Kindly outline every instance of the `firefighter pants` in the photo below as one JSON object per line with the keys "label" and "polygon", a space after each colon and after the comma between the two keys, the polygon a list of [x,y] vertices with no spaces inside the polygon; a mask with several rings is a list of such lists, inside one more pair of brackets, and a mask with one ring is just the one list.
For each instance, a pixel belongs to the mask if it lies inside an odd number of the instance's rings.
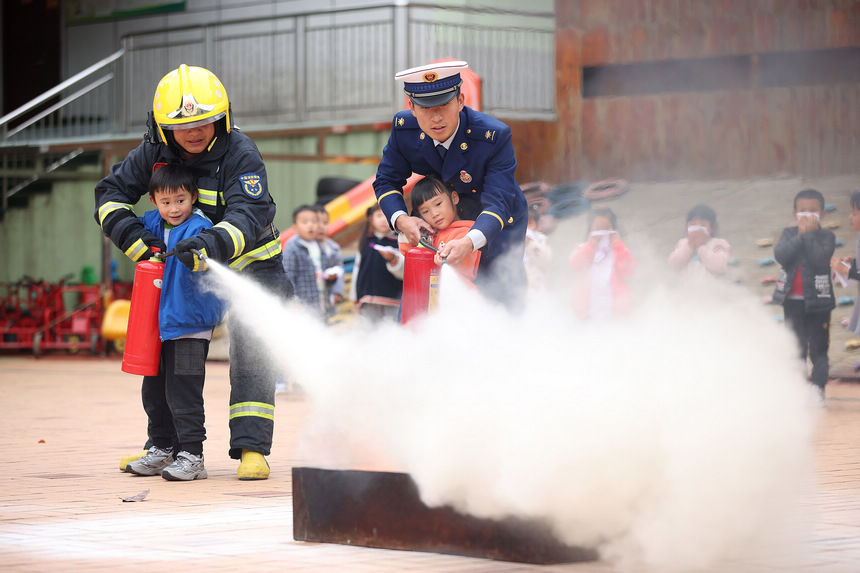
{"label": "firefighter pants", "polygon": [[163,342],[158,376],[144,376],[141,393],[144,409],[148,417],[148,444],[164,448],[174,447],[176,452],[183,451],[202,456],[205,437],[203,391],[205,376],[205,365],[210,341],[204,339],[182,338]]}
{"label": "firefighter pants", "polygon": [[[231,386],[230,407],[230,458],[240,459],[242,449],[248,449],[266,455],[270,455],[274,422],[274,398],[277,373],[268,357],[263,341],[254,332],[252,326],[242,322],[241,318],[230,313],[228,320],[230,343],[230,382]],[[285,301],[293,295],[293,288],[283,268],[282,257],[278,255],[274,258],[252,263],[242,273]]]}

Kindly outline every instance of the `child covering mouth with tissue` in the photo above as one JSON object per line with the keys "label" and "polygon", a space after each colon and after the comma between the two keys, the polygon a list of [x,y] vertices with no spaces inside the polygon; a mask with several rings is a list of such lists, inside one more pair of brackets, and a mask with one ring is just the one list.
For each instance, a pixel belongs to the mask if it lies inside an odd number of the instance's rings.
{"label": "child covering mouth with tissue", "polygon": [[775,249],[775,258],[782,268],[773,297],[773,303],[783,305],[786,324],[791,327],[798,339],[800,356],[805,366],[808,355],[812,363],[811,382],[817,386],[823,400],[829,372],[828,358],[830,314],[835,305],[831,280],[831,260],[835,246],[835,235],[831,231],[820,228],[820,219],[824,211],[824,197],[818,190],[806,189],[796,195],[794,201],[794,214],[796,223],[784,229]]}
{"label": "child covering mouth with tissue", "polygon": [[678,241],[673,252],[669,255],[669,264],[678,271],[685,268],[692,263],[700,263],[710,274],[718,276],[725,275],[727,268],[728,261],[731,255],[731,247],[726,240],[716,237],[718,229],[715,211],[709,206],[701,204],[692,208],[687,215],[686,222],[686,235]]}
{"label": "child covering mouth with tissue", "polygon": [[630,307],[630,291],[626,281],[635,269],[635,261],[618,234],[616,223],[616,216],[609,208],[599,208],[592,211],[589,218],[589,230],[586,242],[576,248],[570,258],[570,265],[579,275],[574,294],[574,309],[579,317],[597,320],[603,320],[627,312]]}

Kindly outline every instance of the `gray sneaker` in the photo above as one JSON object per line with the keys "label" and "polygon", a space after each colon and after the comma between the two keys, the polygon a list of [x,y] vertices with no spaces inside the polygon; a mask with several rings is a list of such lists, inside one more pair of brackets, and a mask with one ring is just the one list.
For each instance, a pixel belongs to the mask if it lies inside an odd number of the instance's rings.
{"label": "gray sneaker", "polygon": [[206,479],[208,475],[203,463],[203,457],[192,454],[186,451],[182,451],[177,454],[175,461],[161,472],[163,478],[170,481],[189,481],[197,479]]}
{"label": "gray sneaker", "polygon": [[125,471],[138,475],[147,476],[161,475],[162,470],[174,462],[173,448],[163,449],[153,446],[148,451],[144,456],[137,460],[129,463]]}

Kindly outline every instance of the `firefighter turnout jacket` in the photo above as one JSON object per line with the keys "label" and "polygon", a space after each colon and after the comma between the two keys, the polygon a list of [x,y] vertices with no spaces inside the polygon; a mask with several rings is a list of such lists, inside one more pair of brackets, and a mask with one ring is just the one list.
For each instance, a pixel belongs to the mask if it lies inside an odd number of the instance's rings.
{"label": "firefighter turnout jacket", "polygon": [[155,170],[168,163],[182,163],[194,173],[199,193],[198,206],[215,225],[198,235],[206,243],[206,251],[212,259],[228,263],[234,270],[241,270],[254,262],[273,258],[281,253],[279,234],[273,223],[276,207],[269,193],[265,167],[260,153],[252,140],[234,128],[228,133],[217,133],[206,152],[185,160],[173,146],[145,140],[122,161],[111,168],[110,174],[95,186],[96,219],[105,234],[134,261],[140,260],[148,249],[143,239],[149,234],[133,211],[133,207],[148,191],[149,180]]}

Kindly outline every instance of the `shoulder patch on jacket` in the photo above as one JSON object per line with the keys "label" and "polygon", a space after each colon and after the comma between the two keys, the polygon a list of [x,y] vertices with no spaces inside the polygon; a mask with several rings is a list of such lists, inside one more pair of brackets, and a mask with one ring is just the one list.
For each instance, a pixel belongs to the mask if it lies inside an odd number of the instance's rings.
{"label": "shoulder patch on jacket", "polygon": [[261,176],[255,173],[247,173],[239,176],[239,180],[242,185],[242,188],[246,195],[253,198],[257,198],[261,196],[263,191]]}

